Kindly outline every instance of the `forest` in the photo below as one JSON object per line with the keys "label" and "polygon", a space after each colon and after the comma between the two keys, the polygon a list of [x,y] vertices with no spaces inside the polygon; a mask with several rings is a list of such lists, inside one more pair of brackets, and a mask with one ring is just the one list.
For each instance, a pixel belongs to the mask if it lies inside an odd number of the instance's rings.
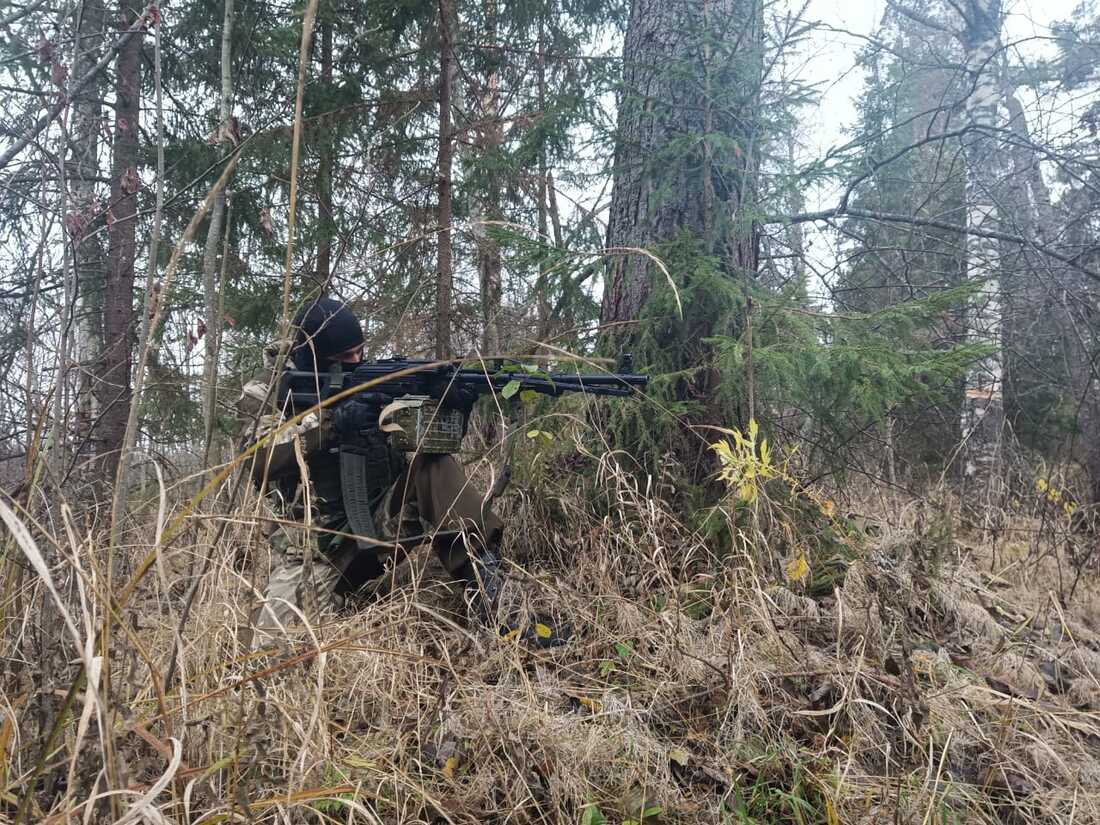
{"label": "forest", "polygon": [[[577,825],[1100,824],[1100,10],[1093,1],[917,0],[324,0],[8,0],[0,6],[0,806],[0,823],[349,823],[573,823]],[[356,316],[355,359],[417,359],[410,375],[473,374],[454,448],[402,447],[373,406],[369,430],[407,476],[448,463],[464,492],[436,519],[421,483],[416,541],[322,521],[322,474],[344,474],[348,443],[307,451],[312,425],[328,439],[369,397],[360,391],[298,413],[275,388],[312,308],[328,298]],[[355,547],[357,580],[344,568],[336,606],[319,603],[317,573],[339,545]],[[302,572],[277,637],[260,631],[288,564]],[[464,494],[480,507],[479,527],[444,530]],[[292,488],[278,488],[272,466],[278,444],[287,447]],[[335,348],[326,380],[339,380],[347,347]],[[457,403],[450,387],[428,398],[443,411]],[[241,414],[250,391],[259,402],[251,424]]]}

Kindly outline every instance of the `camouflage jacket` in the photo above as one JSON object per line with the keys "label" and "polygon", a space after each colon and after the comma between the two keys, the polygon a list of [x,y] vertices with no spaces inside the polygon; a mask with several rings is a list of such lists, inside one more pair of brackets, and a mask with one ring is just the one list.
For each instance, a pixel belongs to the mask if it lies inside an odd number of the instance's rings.
{"label": "camouflage jacket", "polygon": [[286,342],[275,341],[264,348],[264,367],[245,382],[236,404],[239,428],[237,446],[243,451],[262,441],[262,445],[251,458],[251,473],[254,484],[259,488],[263,485],[276,504],[288,517],[298,519],[304,516],[305,491],[301,483],[301,468],[295,452],[296,445],[300,450],[311,485],[310,491],[316,517],[325,522],[339,517],[343,511],[337,448],[328,419],[322,412],[310,413],[293,425],[284,427],[288,418],[276,399],[272,381],[278,382],[281,371],[293,367],[287,359],[279,370],[275,367],[281,352],[289,352]]}
{"label": "camouflage jacket", "polygon": [[[287,418],[274,396],[272,381],[278,382],[280,371],[275,366],[281,352],[289,352],[288,342],[276,341],[265,346],[263,354],[263,368],[255,373],[245,383],[235,405],[239,427],[237,441],[237,450],[244,451],[265,437],[272,437],[255,455],[252,469],[254,481],[259,484],[265,475],[272,480],[289,473],[297,474],[298,470],[294,447],[296,440],[301,446],[303,455],[308,457],[330,439],[329,427],[322,425],[321,413],[311,413],[295,424],[279,431]],[[294,366],[287,358],[281,369],[290,369]]]}
{"label": "camouflage jacket", "polygon": [[[243,451],[269,437],[250,459],[252,480],[258,488],[263,484],[277,508],[293,519],[302,519],[304,515],[305,491],[301,482],[301,466],[294,450],[298,445],[308,475],[314,522],[338,529],[346,521],[339,467],[339,445],[331,426],[331,419],[324,411],[309,413],[301,421],[281,429],[289,418],[278,404],[271,381],[278,382],[281,369],[276,369],[280,352],[289,352],[286,342],[275,341],[264,348],[264,368],[253,375],[244,385],[236,403],[239,428],[237,442],[238,450]],[[378,468],[380,485],[389,485],[405,467],[402,455],[391,449],[387,466]],[[285,359],[282,369],[293,369],[293,364]]]}

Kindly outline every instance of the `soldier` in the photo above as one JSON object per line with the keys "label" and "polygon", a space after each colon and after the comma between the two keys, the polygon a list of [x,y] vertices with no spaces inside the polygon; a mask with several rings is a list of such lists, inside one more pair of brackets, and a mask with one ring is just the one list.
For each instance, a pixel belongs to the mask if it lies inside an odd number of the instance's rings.
{"label": "soldier", "polygon": [[[447,573],[463,583],[477,615],[485,622],[492,621],[501,578],[498,550],[504,526],[452,455],[417,455],[410,461],[391,448],[377,421],[387,397],[365,391],[332,409],[310,414],[265,443],[252,458],[252,479],[258,488],[265,490],[278,517],[270,537],[273,562],[264,604],[256,621],[258,643],[297,620],[296,607],[312,620],[342,607],[348,594],[385,571],[378,554],[379,538],[396,552],[429,537]],[[364,339],[358,319],[342,302],[322,297],[300,309],[293,322],[294,340],[274,343],[265,348],[265,370],[246,383],[236,405],[241,425],[240,449],[246,448],[278,428],[287,418],[285,399],[275,398],[269,382],[280,378],[274,364],[281,354],[290,353],[282,368],[314,372],[320,381],[336,364],[353,366],[363,359]],[[352,505],[341,479],[339,444],[354,433],[364,444],[366,510],[377,535],[353,537],[347,511]],[[476,397],[457,390],[441,402],[468,415]]]}

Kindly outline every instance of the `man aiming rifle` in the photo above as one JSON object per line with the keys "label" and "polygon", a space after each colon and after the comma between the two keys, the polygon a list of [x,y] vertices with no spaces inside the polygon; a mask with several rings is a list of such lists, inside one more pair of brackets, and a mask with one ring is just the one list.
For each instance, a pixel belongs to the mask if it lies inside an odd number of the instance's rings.
{"label": "man aiming rifle", "polygon": [[[241,449],[262,442],[251,463],[253,483],[267,494],[278,517],[270,536],[273,560],[265,601],[256,620],[258,642],[266,641],[297,620],[296,608],[312,618],[339,610],[350,594],[385,571],[378,551],[397,552],[429,539],[446,573],[462,583],[475,617],[492,627],[502,580],[499,551],[504,525],[454,457],[473,405],[480,395],[505,390],[529,389],[555,395],[572,390],[622,396],[645,384],[645,375],[556,376],[504,373],[397,359],[363,363],[364,341],[359,321],[344,304],[324,297],[300,309],[293,321],[293,340],[273,344],[265,349],[265,370],[246,383],[237,404]],[[370,385],[322,409],[318,403],[370,381]],[[290,417],[305,412],[298,424],[277,431]],[[275,367],[281,353],[287,360]]]}

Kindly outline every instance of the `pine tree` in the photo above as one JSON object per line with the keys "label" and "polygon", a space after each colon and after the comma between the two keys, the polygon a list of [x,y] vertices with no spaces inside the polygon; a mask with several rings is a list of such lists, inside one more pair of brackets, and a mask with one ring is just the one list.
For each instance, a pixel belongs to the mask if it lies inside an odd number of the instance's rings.
{"label": "pine tree", "polygon": [[[762,10],[756,0],[689,3],[682,0],[634,0],[624,43],[624,64],[607,247],[614,255],[606,279],[601,316],[610,349],[633,350],[643,367],[671,376],[670,400],[692,403],[696,416],[710,405],[719,391],[711,335],[737,335],[744,309],[745,283],[752,280],[757,266],[758,237],[754,224],[760,135],[757,114],[763,63]],[[706,442],[682,445],[697,454]],[[665,261],[659,264],[649,256],[654,252]],[[715,408],[705,413],[725,417]]]}

